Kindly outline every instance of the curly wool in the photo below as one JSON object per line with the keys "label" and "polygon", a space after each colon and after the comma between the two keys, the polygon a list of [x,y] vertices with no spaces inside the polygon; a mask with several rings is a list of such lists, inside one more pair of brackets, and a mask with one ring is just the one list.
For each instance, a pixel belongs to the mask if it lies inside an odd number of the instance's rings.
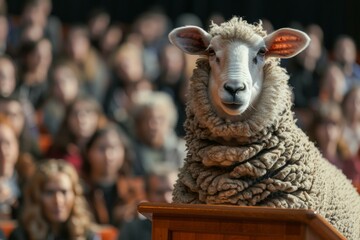
{"label": "curly wool", "polygon": [[[348,239],[360,239],[360,198],[350,181],[337,169],[327,161],[309,139],[296,125],[292,110],[292,94],[288,84],[288,76],[284,69],[279,66],[279,61],[274,59],[268,59],[264,67],[264,81],[262,90],[258,99],[242,116],[238,122],[229,122],[217,116],[210,104],[208,96],[208,82],[210,70],[207,58],[202,58],[197,61],[197,66],[191,79],[188,96],[186,128],[186,140],[188,151],[184,166],[181,170],[173,194],[173,202],[182,203],[226,204],[250,206],[266,206],[286,208],[312,209],[322,215]],[[229,25],[235,28],[237,24],[248,24],[240,19],[232,19]],[[229,31],[227,23],[220,26],[225,28]],[[216,28],[216,34],[220,34],[220,28]]]}

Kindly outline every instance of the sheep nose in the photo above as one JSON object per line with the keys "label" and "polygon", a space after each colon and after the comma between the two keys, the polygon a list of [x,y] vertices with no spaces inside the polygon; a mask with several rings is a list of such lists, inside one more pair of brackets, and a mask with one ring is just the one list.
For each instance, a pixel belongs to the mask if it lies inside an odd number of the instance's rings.
{"label": "sheep nose", "polygon": [[224,89],[229,93],[234,96],[238,93],[238,92],[243,91],[246,89],[246,85],[243,83],[237,83],[235,84],[227,83],[225,84],[224,85]]}

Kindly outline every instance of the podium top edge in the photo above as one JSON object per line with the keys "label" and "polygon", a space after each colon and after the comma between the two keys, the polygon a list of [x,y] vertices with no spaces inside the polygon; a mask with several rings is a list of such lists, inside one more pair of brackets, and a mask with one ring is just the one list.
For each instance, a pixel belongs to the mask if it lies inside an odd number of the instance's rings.
{"label": "podium top edge", "polygon": [[244,206],[222,205],[198,204],[185,204],[165,203],[143,202],[138,205],[138,211],[142,214],[151,219],[153,214],[165,215],[192,216],[204,216],[208,217],[215,216],[219,216],[233,218],[245,218],[247,219],[252,218],[257,219],[261,218],[265,219],[269,218],[273,219],[278,218],[282,220],[297,220],[301,219],[306,222],[321,216],[311,209],[291,209],[267,207],[253,206]]}

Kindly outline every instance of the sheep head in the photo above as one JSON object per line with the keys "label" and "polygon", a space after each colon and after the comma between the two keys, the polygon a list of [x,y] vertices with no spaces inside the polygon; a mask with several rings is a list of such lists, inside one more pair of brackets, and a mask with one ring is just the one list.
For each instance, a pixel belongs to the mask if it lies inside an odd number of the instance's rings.
{"label": "sheep head", "polygon": [[[260,94],[264,77],[264,73],[263,69],[267,59],[271,57],[284,58],[289,58],[296,55],[306,48],[309,43],[310,39],[304,32],[289,28],[282,28],[266,36],[260,25],[261,30],[253,31],[260,26],[255,26],[247,23],[241,19],[236,18],[227,23],[220,25],[213,25],[210,33],[196,26],[188,26],[176,28],[169,33],[169,41],[175,45],[187,54],[207,56],[211,68],[208,86],[208,90],[209,98],[213,108],[218,116],[230,120],[237,120],[247,110],[252,106]],[[222,32],[223,27],[228,29]]]}

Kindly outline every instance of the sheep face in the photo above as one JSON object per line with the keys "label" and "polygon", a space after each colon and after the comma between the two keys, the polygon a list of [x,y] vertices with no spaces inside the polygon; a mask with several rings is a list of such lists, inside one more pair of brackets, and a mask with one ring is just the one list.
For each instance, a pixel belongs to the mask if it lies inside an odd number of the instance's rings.
{"label": "sheep face", "polygon": [[263,73],[262,69],[265,62],[265,53],[266,47],[262,38],[260,37],[257,38],[255,44],[250,45],[240,41],[234,40],[235,41],[223,40],[221,37],[217,36],[211,39],[208,49],[209,62],[211,69],[209,84],[209,99],[218,115],[225,118],[232,118],[238,116],[246,111],[259,94],[263,80]]}
{"label": "sheep face", "polygon": [[[177,28],[170,32],[169,37],[170,41],[186,53],[207,56],[211,69],[208,86],[209,99],[216,114],[222,118],[232,121],[238,120],[243,113],[253,107],[251,107],[259,96],[262,88],[262,84],[264,80],[264,73],[263,69],[267,59],[270,57],[285,58],[290,58],[301,52],[308,44],[310,39],[306,34],[300,31],[288,28],[280,29],[265,37],[251,30],[251,25],[246,23],[240,30],[233,22],[231,26],[235,29],[231,35],[227,28],[227,33],[223,35],[217,33],[213,35],[196,26],[189,26]],[[218,28],[229,27],[225,25],[217,26]],[[237,23],[244,25],[242,20]]]}

